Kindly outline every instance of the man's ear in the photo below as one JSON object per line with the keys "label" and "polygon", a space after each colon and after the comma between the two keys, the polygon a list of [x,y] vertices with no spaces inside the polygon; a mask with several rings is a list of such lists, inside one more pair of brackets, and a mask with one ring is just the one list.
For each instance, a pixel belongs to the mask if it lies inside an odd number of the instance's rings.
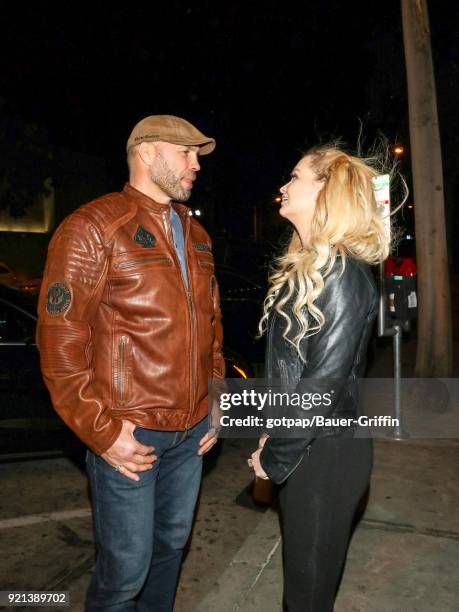
{"label": "man's ear", "polygon": [[144,142],[140,144],[138,152],[139,152],[139,156],[143,163],[148,166],[151,166],[154,161],[156,154],[156,150],[155,143],[149,142]]}

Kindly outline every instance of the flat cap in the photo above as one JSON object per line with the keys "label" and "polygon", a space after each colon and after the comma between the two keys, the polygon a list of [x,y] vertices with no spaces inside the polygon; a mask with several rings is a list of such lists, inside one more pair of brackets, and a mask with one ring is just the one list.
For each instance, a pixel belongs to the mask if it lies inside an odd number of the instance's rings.
{"label": "flat cap", "polygon": [[137,123],[131,133],[127,142],[127,150],[134,146],[144,142],[149,142],[162,141],[177,145],[196,146],[200,146],[199,154],[204,155],[212,152],[216,145],[215,139],[206,136],[190,123],[182,118],[170,115],[153,115],[145,118]]}

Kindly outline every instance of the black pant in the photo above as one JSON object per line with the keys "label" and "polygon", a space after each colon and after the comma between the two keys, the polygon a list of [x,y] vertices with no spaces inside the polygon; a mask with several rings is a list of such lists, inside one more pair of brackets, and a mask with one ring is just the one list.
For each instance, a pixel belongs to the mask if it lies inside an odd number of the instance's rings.
{"label": "black pant", "polygon": [[368,439],[354,439],[351,432],[339,437],[318,438],[312,445],[310,456],[306,455],[298,467],[281,487],[280,498],[283,538],[284,576],[284,609],[290,612],[332,612],[337,588],[344,564],[353,520],[357,506],[368,485],[372,466],[372,441]]}

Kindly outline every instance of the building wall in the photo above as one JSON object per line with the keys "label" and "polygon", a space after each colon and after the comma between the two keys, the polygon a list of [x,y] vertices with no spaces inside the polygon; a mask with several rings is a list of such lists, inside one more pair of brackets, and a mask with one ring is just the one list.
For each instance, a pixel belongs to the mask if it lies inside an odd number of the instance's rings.
{"label": "building wall", "polygon": [[[42,275],[49,241],[55,229],[63,219],[81,205],[105,193],[107,189],[106,164],[102,159],[60,148],[58,155],[60,174],[54,181],[54,196],[31,208],[26,216],[20,220],[0,219],[0,260],[4,261],[16,274],[18,278],[32,278]],[[7,227],[11,231],[5,231]]]}

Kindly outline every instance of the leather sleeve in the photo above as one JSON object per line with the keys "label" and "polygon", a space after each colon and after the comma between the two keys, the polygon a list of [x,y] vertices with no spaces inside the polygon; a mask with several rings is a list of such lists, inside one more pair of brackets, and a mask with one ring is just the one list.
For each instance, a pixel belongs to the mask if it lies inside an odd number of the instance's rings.
{"label": "leather sleeve", "polygon": [[[335,393],[329,406],[311,410],[307,416],[317,414],[326,417],[333,413],[340,399],[343,383],[350,375],[358,352],[366,322],[374,313],[374,289],[358,267],[349,261],[344,272],[341,276],[341,265],[335,266],[330,275],[326,278],[325,287],[317,302],[325,317],[325,323],[319,332],[304,339],[302,343],[302,349],[307,359],[302,374],[302,379],[308,378],[307,392],[323,392],[323,380],[333,380]],[[310,428],[305,432],[305,436],[300,438],[269,438],[265,444],[260,459],[263,468],[273,482],[280,484],[293,472],[301,461],[309,444],[316,436],[318,428]]]}
{"label": "leather sleeve", "polygon": [[121,422],[112,419],[104,406],[93,379],[92,358],[92,343],[93,325],[103,290],[106,273],[107,259],[105,247],[99,231],[85,216],[77,212],[72,215],[59,227],[50,243],[38,308],[37,345],[39,349],[43,376],[50,393],[54,408],[65,422],[87,446],[100,455],[111,446],[121,432]]}

